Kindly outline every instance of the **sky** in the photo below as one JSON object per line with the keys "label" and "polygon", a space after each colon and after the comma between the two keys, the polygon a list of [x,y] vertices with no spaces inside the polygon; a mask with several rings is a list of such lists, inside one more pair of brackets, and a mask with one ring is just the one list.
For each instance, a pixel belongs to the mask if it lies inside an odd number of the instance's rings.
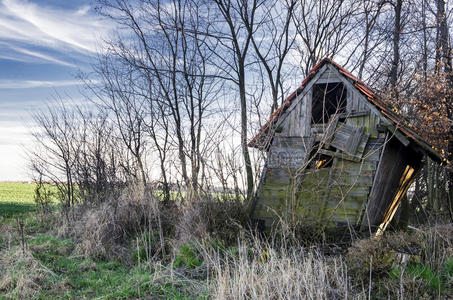
{"label": "sky", "polygon": [[0,181],[10,180],[27,180],[31,178],[27,168],[27,160],[24,147],[30,147],[30,130],[33,112],[52,100],[58,95],[64,98],[69,97],[76,101],[81,97],[79,93],[81,86],[76,77],[81,72],[89,72],[101,40],[109,34],[109,25],[94,12],[92,0],[0,0]]}

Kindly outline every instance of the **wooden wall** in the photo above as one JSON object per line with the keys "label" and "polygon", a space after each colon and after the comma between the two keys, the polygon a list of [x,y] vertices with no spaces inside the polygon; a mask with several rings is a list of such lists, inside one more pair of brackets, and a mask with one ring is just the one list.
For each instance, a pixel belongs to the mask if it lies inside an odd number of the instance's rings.
{"label": "wooden wall", "polygon": [[276,135],[279,136],[291,137],[296,136],[306,137],[310,136],[311,122],[311,93],[306,93],[297,104],[293,110],[289,113],[279,126],[276,131]]}
{"label": "wooden wall", "polygon": [[[364,220],[374,225],[385,211],[387,203],[396,189],[401,169],[408,162],[402,158],[404,147],[393,139],[390,148],[382,155],[387,133],[378,131],[382,124],[388,121],[383,118],[374,106],[346,79],[332,67],[327,65],[312,81],[277,123],[274,138],[269,150],[268,157],[259,188],[253,212],[253,217],[264,221],[268,229],[278,217],[311,225],[318,223],[333,227],[341,224],[360,226]],[[312,83],[343,82],[347,91],[347,100],[346,113],[336,116],[335,124],[311,124]],[[332,157],[333,161],[329,167],[317,169],[311,165],[313,152]],[[391,171],[393,176],[375,178],[379,162],[383,158],[382,168],[384,173]],[[323,147],[318,151],[311,147],[320,143]],[[374,217],[366,216],[370,211],[377,213]],[[332,138],[326,138],[330,131]],[[351,143],[357,144],[352,148]],[[379,186],[373,188],[373,184]]]}
{"label": "wooden wall", "polygon": [[264,168],[260,186],[257,192],[257,200],[253,209],[253,218],[265,221],[265,228],[269,228],[275,220],[279,217],[286,219],[290,217],[294,208],[294,191],[306,157],[306,152],[311,148],[312,142],[312,138],[294,137],[275,137],[272,146],[270,150],[268,159]]}
{"label": "wooden wall", "polygon": [[374,186],[369,197],[368,204],[365,213],[362,229],[366,230],[367,229],[375,230],[381,223],[385,212],[391,203],[399,187],[401,176],[408,165],[418,171],[421,165],[422,155],[416,152],[410,147],[406,147],[399,142],[396,138],[391,138],[389,142],[386,145]]}

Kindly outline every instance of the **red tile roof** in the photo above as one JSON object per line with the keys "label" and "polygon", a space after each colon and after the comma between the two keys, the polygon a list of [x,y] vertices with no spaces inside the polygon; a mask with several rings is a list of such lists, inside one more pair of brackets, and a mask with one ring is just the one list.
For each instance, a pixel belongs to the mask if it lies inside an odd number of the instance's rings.
{"label": "red tile roof", "polygon": [[395,112],[369,87],[338,64],[329,58],[324,58],[314,66],[302,83],[283,103],[271,116],[269,120],[263,125],[256,136],[250,140],[248,146],[264,149],[269,145],[259,140],[264,136],[267,136],[273,125],[284,112],[290,106],[292,102],[303,90],[308,83],[325,64],[329,63],[335,67],[339,72],[341,74],[348,78],[357,89],[379,110],[382,114],[393,122],[396,128],[422,148],[432,157],[437,160],[441,158],[440,154],[435,151],[432,145],[431,145],[420,136],[414,129],[410,127],[409,122],[403,117]]}

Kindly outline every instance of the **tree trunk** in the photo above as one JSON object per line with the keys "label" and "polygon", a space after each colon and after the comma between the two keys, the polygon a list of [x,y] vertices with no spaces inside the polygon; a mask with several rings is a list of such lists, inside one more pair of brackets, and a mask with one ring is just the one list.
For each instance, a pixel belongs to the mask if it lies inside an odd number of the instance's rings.
{"label": "tree trunk", "polygon": [[[446,12],[444,0],[437,0],[437,11],[438,33],[438,43],[437,48],[441,58],[447,78],[449,92],[453,90],[453,78],[452,53],[449,36],[449,29],[448,29]],[[449,132],[449,139],[447,148],[448,156],[448,161],[453,162],[453,125],[451,125]],[[450,165],[448,186],[449,194],[449,207],[453,207],[453,171]],[[453,97],[452,92],[446,94],[448,98],[447,101],[448,105],[447,112],[449,120],[453,120]]]}
{"label": "tree trunk", "polygon": [[394,7],[395,15],[394,29],[393,36],[393,60],[390,73],[390,85],[392,89],[392,93],[397,94],[395,90],[396,89],[397,81],[398,69],[400,58],[400,49],[399,49],[401,30],[401,20],[402,0],[397,0],[397,1]]}
{"label": "tree trunk", "polygon": [[422,5],[422,13],[423,41],[423,77],[425,82],[427,79],[428,58],[428,54],[427,37],[427,32],[426,13],[426,2],[427,1],[423,0]]}
{"label": "tree trunk", "polygon": [[244,62],[240,60],[239,65],[239,87],[241,107],[241,146],[245,165],[247,184],[247,200],[250,201],[253,195],[254,187],[254,182],[253,173],[249,151],[247,143],[247,109],[246,96],[245,69]]}

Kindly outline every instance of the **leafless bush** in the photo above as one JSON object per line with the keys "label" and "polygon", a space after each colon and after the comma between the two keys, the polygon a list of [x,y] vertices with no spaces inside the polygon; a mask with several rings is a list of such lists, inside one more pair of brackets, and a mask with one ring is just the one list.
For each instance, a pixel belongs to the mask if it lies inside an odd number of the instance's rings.
{"label": "leafless bush", "polygon": [[[126,155],[118,142],[117,133],[106,112],[101,109],[93,113],[86,107],[60,101],[48,106],[41,111],[36,112],[34,116],[36,128],[32,135],[35,141],[33,148],[28,151],[31,171],[38,182],[50,183],[56,187],[55,197],[62,203],[63,211],[68,222],[70,217],[69,210],[77,204],[99,204],[105,201],[117,198],[127,182],[132,182],[137,171],[135,166]],[[42,195],[36,194],[41,202]]]}
{"label": "leafless bush", "polygon": [[236,242],[238,236],[238,232],[248,227],[249,217],[243,201],[234,197],[220,199],[206,196],[198,199],[188,204],[182,210],[182,216],[179,222],[178,229],[178,237],[182,240],[189,240],[195,238],[204,238],[211,237],[219,239],[229,244]]}
{"label": "leafless bush", "polygon": [[422,259],[425,264],[430,266],[434,268],[438,268],[438,266],[442,266],[448,257],[453,257],[453,224],[451,223],[449,224],[441,224],[428,228],[423,228],[415,231],[415,235],[420,244],[423,250],[421,253]]}
{"label": "leafless bush", "polygon": [[142,235],[147,233],[152,234],[156,233],[158,237],[157,244],[145,245],[150,248],[147,252],[161,255],[165,252],[164,230],[170,226],[162,222],[163,209],[160,203],[160,199],[149,191],[141,186],[132,186],[125,190],[119,199],[113,199],[91,208],[76,208],[76,221],[64,224],[59,232],[64,235],[73,237],[77,241],[76,252],[86,257],[93,257],[103,259],[116,258],[128,260],[131,254],[127,247],[127,243],[132,237]]}

